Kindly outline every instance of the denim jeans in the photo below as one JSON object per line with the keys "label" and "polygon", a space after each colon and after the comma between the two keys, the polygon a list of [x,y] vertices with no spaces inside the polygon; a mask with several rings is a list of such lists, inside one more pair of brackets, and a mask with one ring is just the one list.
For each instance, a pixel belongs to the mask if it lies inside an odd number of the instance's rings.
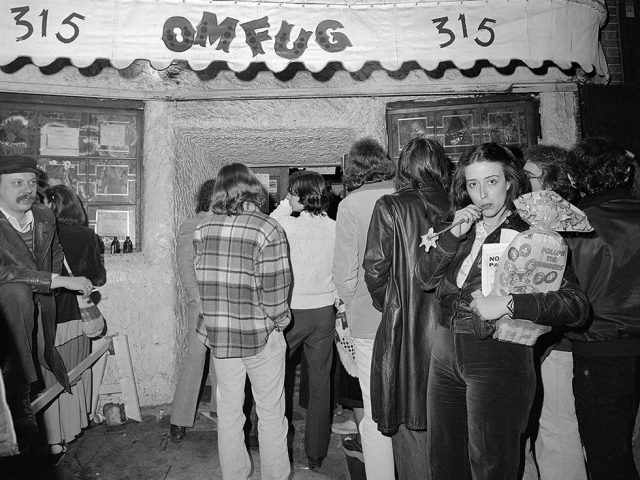
{"label": "denim jeans", "polygon": [[526,427],[535,392],[535,372],[533,360],[533,352],[530,347],[487,339],[481,340],[474,335],[454,333],[438,325],[434,336],[427,395],[429,452],[431,467],[431,477],[435,480],[463,480],[472,478],[476,480],[514,480],[519,476],[522,448],[522,436]]}
{"label": "denim jeans", "polygon": [[285,417],[284,385],[286,344],[282,333],[274,330],[269,336],[265,348],[254,356],[242,358],[229,358],[219,359],[212,356],[218,380],[217,398],[218,414],[218,449],[223,480],[247,480],[251,470],[251,462],[245,445],[243,427],[245,423],[245,416],[243,412],[244,392],[247,374],[250,379],[258,417],[258,433],[260,449],[261,480],[286,480],[291,472],[287,448],[287,423]]}
{"label": "denim jeans", "polygon": [[594,356],[578,355],[574,354],[574,376],[573,385],[578,423],[587,458],[587,467],[591,480],[633,480],[639,478],[633,461],[632,450],[632,436],[637,406],[637,368],[638,356]]}

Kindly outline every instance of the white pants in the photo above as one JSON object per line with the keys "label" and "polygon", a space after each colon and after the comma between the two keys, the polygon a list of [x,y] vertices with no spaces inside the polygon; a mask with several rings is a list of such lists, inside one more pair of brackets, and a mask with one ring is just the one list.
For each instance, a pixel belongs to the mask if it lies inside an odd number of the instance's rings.
{"label": "white pants", "polygon": [[250,380],[258,418],[258,435],[260,448],[261,480],[286,480],[291,472],[287,448],[287,422],[285,418],[285,405],[284,388],[286,345],[283,334],[274,330],[269,336],[265,348],[255,356],[243,358],[228,358],[220,359],[212,357],[217,375],[218,449],[223,480],[247,480],[251,470],[251,462],[245,445],[243,428],[245,421],[243,410],[245,381],[248,374]]}
{"label": "white pants", "polygon": [[576,418],[575,403],[572,386],[573,372],[573,361],[571,352],[553,350],[541,365],[541,375],[543,386],[543,402],[539,425],[539,432],[535,443],[536,447],[536,458],[540,473],[541,480],[587,480],[584,456]]}
{"label": "white pants", "polygon": [[377,424],[372,419],[370,388],[371,365],[374,340],[354,338],[354,343],[356,350],[356,361],[358,369],[358,377],[362,393],[364,412],[364,416],[359,427],[361,437],[367,480],[394,480],[394,461],[391,438],[383,435],[377,428]]}

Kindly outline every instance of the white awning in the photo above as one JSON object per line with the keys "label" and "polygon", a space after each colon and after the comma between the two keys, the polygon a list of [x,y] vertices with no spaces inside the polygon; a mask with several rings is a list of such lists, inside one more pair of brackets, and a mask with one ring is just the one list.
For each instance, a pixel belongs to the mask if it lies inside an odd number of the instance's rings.
{"label": "white awning", "polygon": [[211,62],[225,61],[233,71],[243,71],[253,62],[263,62],[274,72],[282,71],[292,62],[302,62],[309,71],[320,71],[330,62],[340,62],[348,71],[358,71],[367,61],[378,61],[386,70],[397,70],[404,62],[415,61],[424,69],[433,70],[442,62],[451,61],[460,69],[470,68],[479,60],[486,60],[498,67],[506,66],[513,60],[520,60],[533,69],[549,61],[562,68],[578,65],[586,71],[608,76],[608,70],[598,41],[599,31],[606,18],[606,9],[602,0],[428,0],[388,3],[356,3],[280,2],[170,0],[29,0],[4,7],[0,20],[0,65],[5,65],[20,57],[30,57],[37,66],[46,66],[58,58],[68,58],[76,67],[87,67],[97,59],[108,59],[115,68],[125,68],[138,59],[148,59],[155,68],[164,69],[174,60],[187,61],[193,70],[205,69]]}

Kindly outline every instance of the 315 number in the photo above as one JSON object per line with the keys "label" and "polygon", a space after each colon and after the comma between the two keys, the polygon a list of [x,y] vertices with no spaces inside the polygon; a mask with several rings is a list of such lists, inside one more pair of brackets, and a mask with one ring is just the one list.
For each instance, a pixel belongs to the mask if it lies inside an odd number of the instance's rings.
{"label": "315 number", "polygon": [[[484,17],[477,27],[477,32],[478,34],[482,33],[483,38],[479,38],[480,34],[473,39],[480,47],[489,47],[495,41],[495,33],[491,25],[496,23],[495,19]],[[452,44],[456,38],[454,31],[446,27],[449,17],[448,16],[432,19],[432,22],[435,24],[439,34],[446,35],[449,37],[447,41],[439,45],[442,49]],[[458,17],[458,21],[460,22],[463,38],[468,38],[468,29],[465,14],[460,14]]]}
{"label": "315 number", "polygon": [[[34,27],[32,23],[24,18],[30,10],[29,6],[11,8],[11,13],[15,14],[14,18],[16,25],[26,28],[26,34],[16,37],[17,42],[27,40],[34,32]],[[56,38],[61,42],[67,44],[72,42],[78,37],[80,30],[78,26],[75,22],[76,19],[81,20],[86,19],[83,15],[73,12],[64,19],[60,24],[64,26],[69,26],[72,30],[71,36],[64,36],[59,32],[56,33]],[[41,37],[47,37],[48,18],[49,10],[44,8],[38,16],[42,18],[41,22]]]}

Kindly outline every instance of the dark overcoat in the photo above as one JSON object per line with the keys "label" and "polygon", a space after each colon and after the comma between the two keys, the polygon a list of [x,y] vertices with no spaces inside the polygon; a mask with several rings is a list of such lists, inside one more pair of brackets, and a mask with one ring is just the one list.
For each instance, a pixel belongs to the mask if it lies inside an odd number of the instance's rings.
{"label": "dark overcoat", "polygon": [[11,282],[27,284],[31,287],[38,310],[41,316],[44,341],[44,357],[47,364],[63,387],[70,392],[70,387],[66,370],[62,359],[54,346],[56,330],[56,303],[51,287],[52,273],[61,273],[64,253],[57,237],[55,217],[50,209],[40,204],[33,204],[32,209],[34,220],[33,228],[34,242],[34,249],[32,253],[20,235],[13,227],[5,216],[0,211],[0,285]]}
{"label": "dark overcoat", "polygon": [[371,372],[371,394],[372,416],[380,431],[386,434],[394,434],[402,423],[409,429],[422,430],[427,428],[427,383],[430,359],[432,336],[440,314],[440,308],[434,293],[421,291],[416,280],[414,270],[421,248],[421,236],[426,234],[430,228],[438,229],[450,208],[447,194],[442,187],[434,183],[423,183],[417,189],[407,186],[378,200],[374,209],[369,228],[364,264],[366,282],[375,307],[382,312],[382,319],[377,332],[373,348]]}

